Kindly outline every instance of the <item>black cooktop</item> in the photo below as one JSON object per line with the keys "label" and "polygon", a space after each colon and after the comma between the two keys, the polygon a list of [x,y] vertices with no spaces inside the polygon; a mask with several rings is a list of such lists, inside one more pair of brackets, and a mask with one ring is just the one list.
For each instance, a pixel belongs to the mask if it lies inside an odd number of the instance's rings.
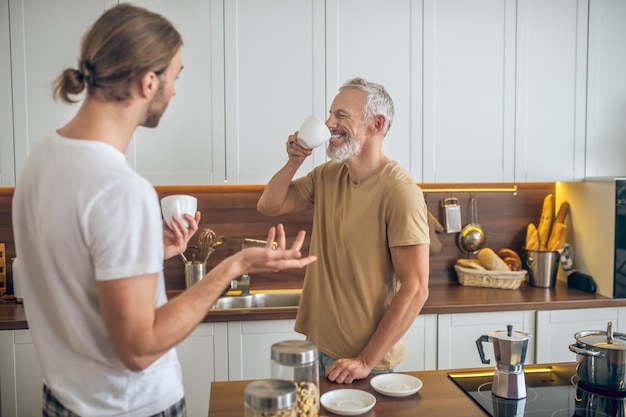
{"label": "black cooktop", "polygon": [[625,400],[626,393],[620,392],[616,396],[602,392],[589,392],[584,384],[578,381],[575,364],[557,364],[555,365],[530,365],[525,368],[525,376],[527,388],[527,398],[519,400],[507,400],[492,395],[491,390],[494,371],[490,370],[483,372],[462,372],[448,373],[449,377],[489,415],[499,417],[519,417],[523,416],[540,417],[547,416],[551,417],[624,416]]}

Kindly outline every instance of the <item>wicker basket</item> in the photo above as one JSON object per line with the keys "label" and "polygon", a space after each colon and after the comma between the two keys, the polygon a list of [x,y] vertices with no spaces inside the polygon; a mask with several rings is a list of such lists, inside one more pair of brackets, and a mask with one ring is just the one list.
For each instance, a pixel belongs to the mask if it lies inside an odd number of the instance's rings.
{"label": "wicker basket", "polygon": [[455,265],[454,267],[457,273],[459,283],[464,286],[484,287],[504,289],[516,289],[520,287],[527,274],[527,270],[515,271],[501,271],[479,270]]}

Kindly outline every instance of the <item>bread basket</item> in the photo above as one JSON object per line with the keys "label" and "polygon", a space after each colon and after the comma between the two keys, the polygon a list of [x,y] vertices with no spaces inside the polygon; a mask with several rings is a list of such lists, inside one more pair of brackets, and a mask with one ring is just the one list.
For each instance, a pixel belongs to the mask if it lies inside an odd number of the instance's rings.
{"label": "bread basket", "polygon": [[458,278],[459,283],[464,286],[482,287],[504,289],[516,289],[520,287],[527,275],[527,270],[515,271],[503,271],[481,270],[463,267],[459,265],[454,265]]}

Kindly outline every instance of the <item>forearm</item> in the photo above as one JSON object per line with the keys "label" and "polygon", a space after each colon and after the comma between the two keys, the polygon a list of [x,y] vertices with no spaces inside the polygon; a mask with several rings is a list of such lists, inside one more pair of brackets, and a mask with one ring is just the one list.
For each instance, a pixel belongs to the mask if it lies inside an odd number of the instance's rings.
{"label": "forearm", "polygon": [[285,208],[289,194],[292,180],[300,165],[289,160],[270,180],[267,184],[257,204],[257,209],[260,213],[273,216],[282,214],[286,211]]}
{"label": "forearm", "polygon": [[420,286],[417,288],[411,289],[404,287],[400,289],[393,299],[389,307],[383,316],[374,333],[365,347],[359,355],[368,366],[372,369],[377,365],[384,356],[404,335],[419,314],[425,303],[428,297],[428,290],[427,286]]}

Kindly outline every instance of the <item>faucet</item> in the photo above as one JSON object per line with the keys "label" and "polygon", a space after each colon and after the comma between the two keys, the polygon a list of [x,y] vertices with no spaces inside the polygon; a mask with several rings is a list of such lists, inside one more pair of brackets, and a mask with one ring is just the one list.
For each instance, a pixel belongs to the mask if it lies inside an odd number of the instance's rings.
{"label": "faucet", "polygon": [[[250,295],[250,285],[251,279],[249,274],[245,273],[237,280],[232,280],[230,285],[230,289],[241,289],[241,296]],[[262,240],[250,238],[244,238],[242,244],[242,250],[246,249],[248,243],[267,244],[267,240]],[[277,246],[277,242],[272,242],[272,247],[274,250]]]}

